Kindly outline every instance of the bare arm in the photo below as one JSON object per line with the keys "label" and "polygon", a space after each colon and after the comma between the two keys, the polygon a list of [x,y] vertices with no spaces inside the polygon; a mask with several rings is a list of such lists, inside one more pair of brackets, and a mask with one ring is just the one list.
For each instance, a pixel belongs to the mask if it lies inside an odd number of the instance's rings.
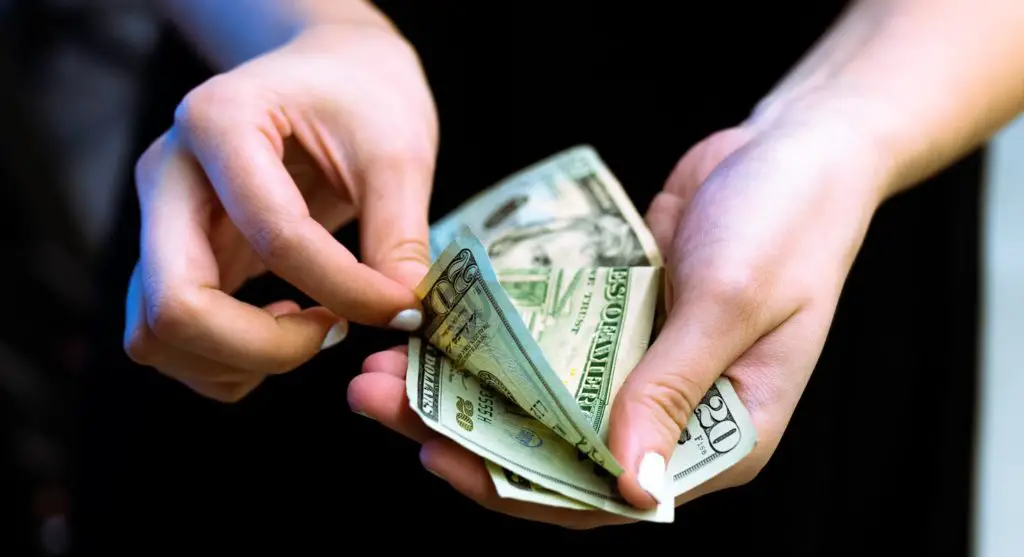
{"label": "bare arm", "polygon": [[825,117],[863,137],[884,157],[885,177],[878,196],[883,199],[916,184],[981,144],[1024,109],[1024,3],[1016,0],[861,0],[854,2],[827,35],[759,105],[748,123],[756,127],[803,112]]}
{"label": "bare arm", "polygon": [[310,26],[353,23],[377,24],[391,27],[390,21],[367,0],[248,0],[244,2],[230,2],[215,0],[158,0],[156,4],[161,12],[191,41],[202,55],[219,70],[226,70],[285,43],[301,30]]}

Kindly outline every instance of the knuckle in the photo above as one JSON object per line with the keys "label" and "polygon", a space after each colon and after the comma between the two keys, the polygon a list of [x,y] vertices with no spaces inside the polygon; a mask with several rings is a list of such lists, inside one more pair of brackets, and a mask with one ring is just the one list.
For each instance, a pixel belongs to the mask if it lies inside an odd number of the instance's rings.
{"label": "knuckle", "polygon": [[245,398],[251,391],[254,387],[246,385],[239,385],[227,387],[223,390],[219,399],[221,403],[230,404],[234,404],[239,402]]}
{"label": "knuckle", "polygon": [[277,268],[282,264],[294,253],[297,242],[297,234],[292,226],[278,222],[264,222],[257,226],[251,237],[252,247],[265,265],[271,269]]}
{"label": "knuckle", "polygon": [[161,339],[179,338],[197,313],[196,303],[187,295],[176,291],[170,292],[159,292],[147,300],[146,315],[146,321],[153,335]]}
{"label": "knuckle", "polygon": [[123,348],[127,356],[134,362],[140,365],[149,366],[155,364],[158,341],[147,327],[140,324],[126,330],[123,340]]}
{"label": "knuckle", "polygon": [[367,261],[372,266],[381,266],[385,261],[398,264],[403,263],[421,263],[430,261],[430,249],[428,243],[423,238],[415,237],[407,237],[399,240],[387,248],[375,254],[376,261]]}
{"label": "knuckle", "polygon": [[179,128],[187,133],[198,133],[215,120],[227,110],[232,110],[238,106],[239,100],[246,94],[246,88],[236,77],[230,74],[218,74],[187,93],[175,109],[173,119],[175,127]]}
{"label": "knuckle", "polygon": [[295,349],[287,352],[269,355],[261,369],[255,370],[266,375],[282,375],[293,371],[311,358],[308,350]]}
{"label": "knuckle", "polygon": [[166,141],[165,136],[161,136],[147,147],[135,163],[133,175],[137,186],[146,183],[152,174],[156,171],[163,152],[163,146]]}
{"label": "knuckle", "polygon": [[200,394],[221,403],[228,404],[234,404],[239,402],[247,396],[256,386],[243,383],[236,384],[222,384],[214,385]]}
{"label": "knuckle", "polygon": [[733,479],[733,484],[737,487],[743,486],[752,483],[762,471],[764,467],[764,463],[759,463],[755,464],[749,464],[738,468],[734,474]]}
{"label": "knuckle", "polygon": [[755,313],[758,302],[758,293],[762,285],[762,280],[754,267],[746,265],[735,264],[716,267],[709,270],[706,296],[719,307],[738,317],[748,317]]}
{"label": "knuckle", "polygon": [[659,426],[674,437],[678,437],[689,418],[703,397],[703,388],[695,381],[683,375],[676,373],[665,373],[656,377],[645,385],[645,390],[642,400],[646,402],[655,416],[659,419]]}

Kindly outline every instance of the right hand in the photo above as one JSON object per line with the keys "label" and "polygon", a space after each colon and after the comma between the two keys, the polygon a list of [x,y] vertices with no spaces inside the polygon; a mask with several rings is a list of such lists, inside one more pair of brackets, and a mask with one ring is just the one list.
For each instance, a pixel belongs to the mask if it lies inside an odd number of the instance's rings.
{"label": "right hand", "polygon": [[[408,330],[419,327],[421,305],[412,290],[428,270],[428,210],[437,146],[437,121],[434,103],[414,49],[387,22],[309,27],[284,46],[215,77],[189,93],[176,111],[174,125],[144,153],[135,171],[142,218],[140,255],[127,294],[124,347],[131,359],[178,380],[204,396],[229,403],[243,398],[269,375],[290,371],[345,337],[350,322]],[[259,309],[232,296],[249,279],[270,270],[323,305],[302,310],[295,302],[284,300]],[[331,233],[354,218],[359,218],[364,262],[359,262]]]}

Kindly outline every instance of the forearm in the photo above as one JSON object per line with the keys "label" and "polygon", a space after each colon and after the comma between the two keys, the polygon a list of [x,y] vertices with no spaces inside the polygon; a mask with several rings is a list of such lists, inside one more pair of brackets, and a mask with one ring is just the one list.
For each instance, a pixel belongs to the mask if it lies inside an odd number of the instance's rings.
{"label": "forearm", "polygon": [[187,37],[201,54],[219,70],[226,70],[285,43],[303,29],[313,25],[349,23],[367,23],[391,27],[390,21],[367,0],[158,0],[156,4],[161,12]]}
{"label": "forearm", "polygon": [[885,162],[878,194],[883,199],[924,180],[982,143],[1024,108],[1024,4],[1018,0],[859,0],[778,86],[761,102],[748,122],[755,127],[805,111],[820,115],[862,137]]}

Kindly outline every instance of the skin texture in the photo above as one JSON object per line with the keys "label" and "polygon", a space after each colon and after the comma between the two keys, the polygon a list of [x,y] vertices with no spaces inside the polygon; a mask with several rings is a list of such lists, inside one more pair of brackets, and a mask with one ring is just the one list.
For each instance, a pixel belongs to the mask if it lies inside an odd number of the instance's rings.
{"label": "skin texture", "polygon": [[[753,480],[774,452],[820,355],[842,287],[875,211],[886,199],[912,186],[967,153],[1024,108],[1024,36],[1017,31],[1024,22],[1024,5],[943,0],[864,1],[855,4],[816,47],[755,109],[747,121],[709,136],[685,153],[644,216],[667,258],[669,315],[663,331],[621,389],[612,410],[608,445],[627,471],[618,479],[621,492],[635,507],[652,508],[656,501],[638,485],[636,471],[644,454],[653,451],[668,459],[693,408],[718,376],[727,375],[750,412],[758,432],[758,446],[744,461],[676,500],[676,504]],[[347,393],[352,408],[421,443],[422,464],[486,508],[514,516],[580,529],[629,522],[605,513],[554,509],[498,499],[480,458],[426,430],[406,405],[403,378],[406,360],[400,348],[370,356]]]}
{"label": "skin texture", "polygon": [[[635,472],[644,453],[654,447],[668,460],[685,420],[710,385],[724,370],[752,415],[759,437],[758,447],[743,462],[677,500],[680,504],[701,494],[751,480],[773,453],[819,356],[845,276],[867,228],[874,200],[871,185],[840,177],[853,159],[826,164],[827,154],[809,159],[822,162],[811,168],[805,162],[824,132],[816,129],[780,129],[758,134],[739,126],[716,133],[686,153],[644,216],[666,258],[671,282],[669,317],[663,332],[624,384],[612,409],[609,446],[626,470],[619,482],[623,495],[638,507],[653,508],[655,500],[637,485]],[[569,511],[499,499],[481,459],[426,428],[408,406],[404,378],[406,363],[403,347],[368,357],[361,375],[352,380],[348,392],[350,407],[423,444],[421,458],[424,466],[488,509],[527,519],[551,522],[573,528],[626,523],[630,520],[600,512]],[[822,180],[835,186],[831,189],[820,188]]]}
{"label": "skin texture", "polygon": [[[414,51],[400,36],[381,24],[355,23],[310,28],[279,48],[217,76],[192,91],[177,108],[174,126],[154,143],[137,163],[136,184],[142,210],[141,255],[131,279],[126,306],[125,350],[134,361],[151,366],[211,398],[227,402],[239,400],[270,375],[290,371],[317,354],[332,325],[345,330],[349,321],[384,327],[401,311],[421,307],[412,289],[428,268],[428,208],[437,144],[437,122],[433,102]],[[320,304],[304,310],[288,299],[259,309],[230,296],[247,280],[268,270],[287,280]],[[360,220],[363,261],[358,261],[330,233],[355,218]]]}
{"label": "skin texture", "polygon": [[[166,2],[167,13],[224,72],[185,98],[173,126],[139,162],[137,181],[143,214],[142,253],[128,293],[125,347],[130,356],[218,400],[237,401],[269,374],[290,371],[316,353],[329,328],[343,319],[383,327],[400,310],[419,306],[411,289],[427,270],[427,212],[437,140],[437,118],[414,52],[381,15],[363,2],[261,0],[233,22],[247,32],[219,30],[213,2]],[[1024,106],[1024,3],[1007,1],[980,4],[969,0],[860,0],[756,108],[748,120],[714,134],[686,152],[645,215],[667,260],[670,314],[664,330],[622,388],[611,413],[610,447],[626,470],[618,482],[623,495],[636,506],[649,509],[654,501],[636,482],[636,466],[650,450],[668,457],[693,407],[717,376],[728,375],[752,415],[760,437],[757,449],[740,464],[677,500],[676,504],[752,480],[774,452],[818,358],[845,278],[879,204],[951,163],[1015,116]],[[498,499],[480,459],[428,431],[407,406],[403,348],[371,355],[348,389],[351,408],[422,444],[421,463],[466,496],[497,512],[578,529],[624,522],[604,513],[560,510]],[[323,305],[303,310],[287,300],[263,309],[244,305],[230,296],[244,281],[268,268]],[[358,262],[329,233],[352,217],[360,219],[365,261]]]}

